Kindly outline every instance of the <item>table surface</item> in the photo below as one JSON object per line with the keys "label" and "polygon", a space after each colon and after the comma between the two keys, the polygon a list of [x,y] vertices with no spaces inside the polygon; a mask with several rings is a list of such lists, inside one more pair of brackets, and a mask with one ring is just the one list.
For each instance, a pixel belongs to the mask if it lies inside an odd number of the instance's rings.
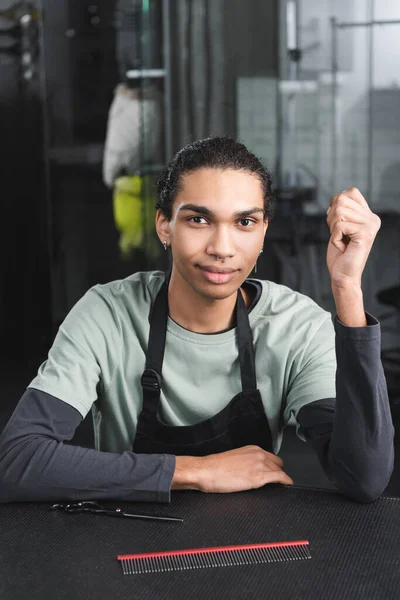
{"label": "table surface", "polygon": [[[233,494],[204,494],[197,492],[173,492],[171,505],[157,505],[138,503],[107,503],[127,510],[182,517],[185,523],[148,522],[85,514],[70,514],[50,510],[50,504],[8,504],[0,506],[0,598],[9,600],[49,598],[53,600],[76,599],[186,599],[209,598],[333,600],[337,599],[396,600],[400,599],[400,501],[396,498],[382,498],[371,504],[361,505],[348,500],[336,492],[292,487],[268,486],[262,489]],[[309,539],[312,560],[226,567],[137,575],[123,575],[116,555],[180,549],[297,540]]]}

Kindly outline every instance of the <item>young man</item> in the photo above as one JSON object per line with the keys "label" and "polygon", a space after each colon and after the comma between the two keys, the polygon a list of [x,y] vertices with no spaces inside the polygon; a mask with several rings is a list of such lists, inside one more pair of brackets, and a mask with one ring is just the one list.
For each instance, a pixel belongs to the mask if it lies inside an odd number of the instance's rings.
{"label": "young man", "polygon": [[[375,500],[384,490],[393,468],[393,430],[384,375],[380,359],[380,325],[364,311],[360,278],[380,223],[358,190],[347,190],[334,198],[328,210],[327,221],[331,232],[327,260],[337,312],[334,331],[330,315],[305,296],[268,281],[247,280],[262,250],[271,212],[271,178],[265,168],[242,144],[227,138],[210,138],[187,146],[176,155],[160,179],[156,229],[162,245],[173,254],[170,276],[160,272],[138,273],[122,281],[93,287],[76,305],[61,326],[46,361],[25,392],[0,439],[0,500],[5,501],[112,499],[167,502],[170,498],[170,489],[195,489],[207,492],[233,492],[259,487],[272,482],[293,484],[278,456],[284,427],[293,415],[298,423],[298,434],[313,445],[328,476],[343,493],[360,502]],[[89,409],[93,411],[96,449],[86,449],[65,444]]]}

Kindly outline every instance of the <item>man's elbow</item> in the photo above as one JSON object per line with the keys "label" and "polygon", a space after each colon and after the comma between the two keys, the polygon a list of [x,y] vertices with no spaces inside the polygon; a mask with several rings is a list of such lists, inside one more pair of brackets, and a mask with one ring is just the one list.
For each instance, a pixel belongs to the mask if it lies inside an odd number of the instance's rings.
{"label": "man's elbow", "polygon": [[373,502],[377,500],[382,494],[386,486],[380,488],[365,486],[355,485],[351,487],[345,486],[338,486],[339,491],[347,497],[352,500],[358,503],[365,504]]}
{"label": "man's elbow", "polygon": [[12,482],[7,479],[7,477],[3,477],[3,473],[0,472],[0,504],[25,501],[29,501],[29,498],[26,493],[18,482]]}
{"label": "man's elbow", "polygon": [[359,476],[349,481],[342,481],[338,478],[335,483],[340,492],[356,502],[365,504],[373,502],[379,498],[382,495],[388,484],[393,471],[393,460],[387,463],[384,468],[381,468],[372,475],[370,474],[359,474]]}
{"label": "man's elbow", "polygon": [[30,466],[33,456],[37,446],[37,440],[22,439],[12,443],[0,443],[0,503],[27,501],[34,499],[34,491],[37,487],[38,481]]}
{"label": "man's elbow", "polygon": [[0,460],[0,503],[4,503],[18,501],[20,498],[20,492],[18,482],[12,480],[10,476],[9,470],[3,465],[3,461]]}

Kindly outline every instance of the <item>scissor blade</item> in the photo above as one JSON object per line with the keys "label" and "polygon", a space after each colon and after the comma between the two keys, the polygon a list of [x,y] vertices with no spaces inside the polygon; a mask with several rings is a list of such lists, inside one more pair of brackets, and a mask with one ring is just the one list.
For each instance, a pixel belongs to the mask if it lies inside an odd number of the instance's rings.
{"label": "scissor blade", "polygon": [[122,515],[120,516],[131,518],[140,519],[153,520],[170,521],[179,522],[183,522],[183,519],[174,517],[165,516],[151,515],[137,514],[133,514],[122,512],[124,513],[118,513]]}

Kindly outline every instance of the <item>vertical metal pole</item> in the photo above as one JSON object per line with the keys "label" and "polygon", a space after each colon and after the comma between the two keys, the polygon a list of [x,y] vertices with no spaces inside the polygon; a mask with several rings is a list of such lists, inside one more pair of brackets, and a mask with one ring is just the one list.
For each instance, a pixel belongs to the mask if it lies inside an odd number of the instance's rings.
{"label": "vertical metal pole", "polygon": [[338,127],[337,122],[337,73],[338,69],[337,62],[337,22],[335,17],[331,17],[331,63],[332,79],[331,86],[332,94],[331,99],[332,103],[331,138],[331,189],[330,191],[333,196],[336,192],[337,164],[337,131]]}
{"label": "vertical metal pole", "polygon": [[43,147],[44,167],[45,189],[47,220],[46,225],[49,274],[49,288],[52,337],[55,332],[56,325],[55,321],[56,305],[56,287],[54,279],[55,257],[55,251],[54,244],[55,240],[54,227],[54,214],[52,200],[51,180],[49,151],[51,134],[50,127],[50,110],[47,89],[46,53],[47,47],[45,43],[44,20],[44,2],[41,0],[38,5],[39,13],[39,20],[38,24],[39,36],[39,70],[41,105],[43,128]]}
{"label": "vertical metal pole", "polygon": [[369,5],[369,17],[371,24],[369,27],[369,57],[368,80],[368,146],[367,166],[368,170],[367,178],[368,184],[367,197],[370,202],[374,202],[373,195],[373,176],[372,172],[373,166],[373,106],[374,64],[373,65],[374,57],[374,29],[373,25],[374,19],[374,0],[370,0]]}
{"label": "vertical metal pole", "polygon": [[279,48],[279,70],[276,85],[277,119],[276,124],[277,145],[275,167],[275,178],[277,187],[280,188],[284,185],[284,153],[285,143],[284,118],[283,93],[281,89],[280,82],[287,78],[286,69],[287,55],[286,32],[286,4],[285,0],[280,0],[278,4],[279,18],[279,36],[278,40]]}
{"label": "vertical metal pole", "polygon": [[278,76],[276,83],[276,103],[277,109],[276,132],[277,146],[276,150],[275,165],[275,177],[276,185],[279,189],[283,184],[283,161],[282,163],[283,155],[283,117],[282,94],[280,86],[281,77]]}
{"label": "vertical metal pole", "polygon": [[164,107],[165,117],[164,121],[165,125],[165,160],[167,164],[171,160],[173,151],[172,146],[172,96],[171,73],[171,47],[170,24],[170,5],[169,0],[163,0],[162,10],[163,28],[163,39],[164,61],[165,76],[164,81]]}
{"label": "vertical metal pole", "polygon": [[322,141],[322,130],[321,107],[322,100],[321,87],[321,81],[319,80],[317,84],[318,85],[317,90],[316,97],[317,113],[316,117],[317,121],[317,129],[315,149],[316,151],[316,170],[317,199],[317,203],[320,207],[324,207],[324,204],[322,200],[322,191],[323,189],[321,183],[321,163]]}
{"label": "vertical metal pole", "polygon": [[[287,105],[287,146],[286,150],[289,154],[288,185],[295,188],[297,184],[297,140],[296,129],[297,95],[298,91],[296,89],[288,94]],[[297,0],[287,0],[286,13],[287,45],[289,61],[289,81],[298,82],[299,67],[298,60],[291,53],[291,51],[297,51],[299,46],[298,39],[298,9]]]}

